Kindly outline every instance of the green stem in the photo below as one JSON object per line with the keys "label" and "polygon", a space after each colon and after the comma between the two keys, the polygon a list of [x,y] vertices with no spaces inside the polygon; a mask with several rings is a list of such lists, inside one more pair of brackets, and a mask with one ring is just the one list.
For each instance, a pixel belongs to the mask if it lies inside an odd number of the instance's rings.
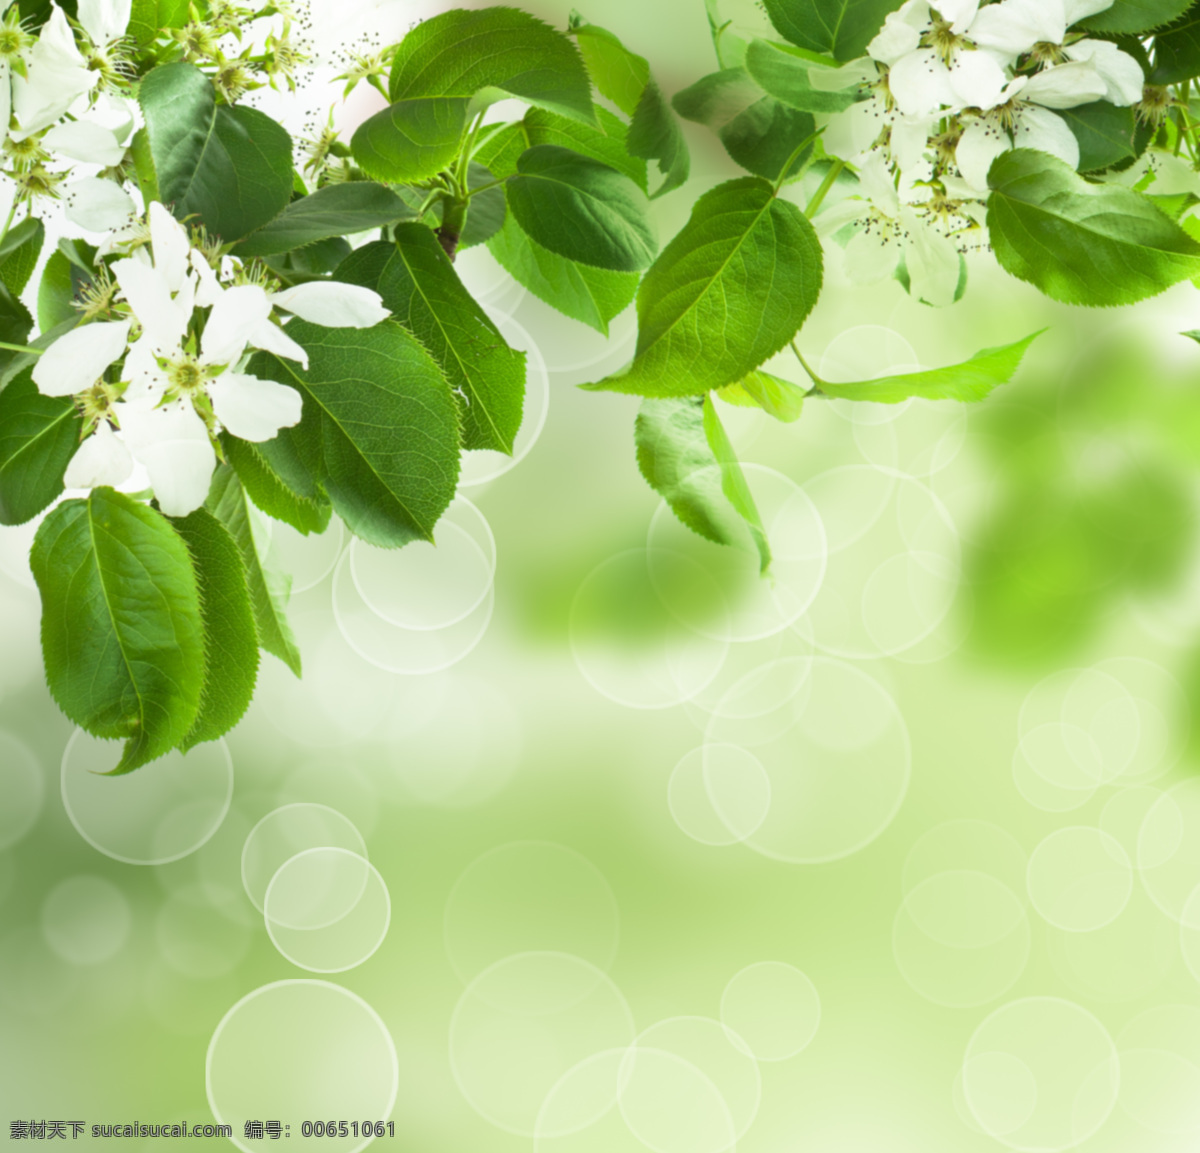
{"label": "green stem", "polygon": [[467,199],[496,187],[504,185],[510,177],[505,177],[477,187],[472,189],[468,189],[465,194]]}
{"label": "green stem", "polygon": [[14,195],[14,199],[7,218],[4,223],[2,230],[0,230],[0,245],[2,245],[11,227],[19,205],[18,199]]}
{"label": "green stem", "polygon": [[839,159],[834,161],[829,171],[809,202],[805,210],[805,216],[810,219],[813,217],[845,166],[845,161]]}
{"label": "green stem", "polygon": [[790,347],[804,371],[812,381],[814,386],[807,395],[822,397],[829,396],[823,390],[822,386],[826,383],[810,368],[793,339],[790,343]]}
{"label": "green stem", "polygon": [[799,157],[823,132],[824,127],[810,135],[795,148],[780,172],[779,176],[775,182],[774,187],[776,194],[787,180],[792,166]]}
{"label": "green stem", "polygon": [[10,343],[0,341],[0,349],[9,350],[39,356],[43,354],[45,350],[29,346]]}

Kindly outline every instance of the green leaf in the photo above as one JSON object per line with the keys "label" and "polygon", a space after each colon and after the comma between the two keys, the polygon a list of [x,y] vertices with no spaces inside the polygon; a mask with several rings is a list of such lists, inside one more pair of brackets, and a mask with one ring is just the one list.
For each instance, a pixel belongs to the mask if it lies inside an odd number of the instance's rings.
{"label": "green leaf", "polygon": [[[6,352],[0,356],[0,393],[2,393],[19,374],[36,363],[37,353]],[[45,349],[77,325],[79,319],[74,315],[35,338],[25,337],[23,342],[33,349]],[[5,293],[0,290],[0,332],[5,328],[6,322],[2,305]]]}
{"label": "green leaf", "polygon": [[[21,300],[0,279],[0,341],[11,344],[24,345],[29,343],[29,336],[33,327],[33,318]],[[0,349],[0,390],[14,374],[32,360],[31,355],[8,349]]]}
{"label": "green leaf", "polygon": [[589,157],[623,174],[637,185],[644,193],[647,189],[647,166],[645,160],[631,155],[628,149],[629,130],[621,120],[606,109],[598,108],[597,113],[601,128],[597,129],[540,109],[530,109],[524,119],[524,130],[528,148],[538,145],[555,145]]}
{"label": "green leaf", "polygon": [[1200,3],[1193,3],[1175,20],[1154,36],[1153,67],[1147,82],[1156,85],[1169,85],[1200,76]]}
{"label": "green leaf", "polygon": [[288,334],[305,348],[311,358],[308,370],[264,352],[250,360],[249,373],[295,387],[303,399],[303,416],[298,426],[282,430],[278,437],[324,488],[337,512],[355,534],[378,547],[397,547],[414,540],[431,540],[434,525],[455,494],[459,468],[459,420],[454,398],[439,366],[414,336],[392,320],[367,329],[327,328],[294,319],[288,326]]}
{"label": "green leaf", "polygon": [[109,488],[95,488],[86,500],[68,500],[51,511],[36,535],[29,561],[43,601],[42,640],[47,680],[55,700],[68,718],[98,738],[127,740],[115,774],[131,771],[167,753],[188,735],[198,713],[204,676],[204,652],[197,582],[186,547],[168,520],[157,511]]}
{"label": "green leaf", "polygon": [[194,214],[212,235],[230,243],[274,220],[289,204],[293,188],[292,141],[285,129],[265,114],[248,106],[217,106],[212,84],[200,70],[184,62],[155,67],[141,82],[138,99],[146,118],[147,140],[156,171],[159,195],[179,220]]}
{"label": "green leaf", "polygon": [[524,231],[542,246],[570,260],[615,271],[631,272],[646,268],[654,258],[657,247],[644,194],[629,178],[600,162],[556,145],[538,145],[525,152],[518,163],[518,173],[507,184],[508,207]]}
{"label": "green leaf", "polygon": [[38,287],[38,297],[37,306],[39,327],[45,331],[77,315],[71,303],[76,293],[76,276],[72,266],[63,253],[56,251],[51,255],[44,268]]}
{"label": "green leaf", "polygon": [[49,397],[41,394],[32,380],[31,369],[25,369],[0,395],[0,524],[13,525],[25,523],[51,504],[64,491],[63,474],[79,445],[81,421],[71,397]]}
{"label": "green leaf", "polygon": [[[1170,194],[1146,194],[1148,199],[1174,220],[1179,221],[1183,214],[1200,202],[1200,198],[1190,191]],[[1185,230],[1191,235],[1191,230],[1187,228],[1185,223]]]}
{"label": "green leaf", "polygon": [[506,125],[490,135],[474,152],[475,160],[489,170],[495,178],[503,180],[516,174],[519,158],[534,142],[528,137],[526,119]]}
{"label": "green leaf", "polygon": [[255,621],[241,553],[226,527],[203,506],[187,516],[172,522],[186,545],[195,573],[200,600],[204,653],[204,677],[200,707],[193,726],[178,747],[185,753],[198,744],[220,738],[240,721],[254,695],[259,659]]}
{"label": "green leaf", "polygon": [[259,509],[275,519],[288,524],[302,534],[323,533],[329,525],[333,507],[316,492],[311,496],[297,492],[274,466],[267,455],[266,446],[241,440],[225,432],[220,435],[225,454],[250,498]]}
{"label": "green leaf", "polygon": [[1104,100],[1057,111],[1076,137],[1080,150],[1079,172],[1099,171],[1123,160],[1135,159],[1139,153],[1136,138],[1137,123],[1131,107],[1119,107]]}
{"label": "green leaf", "polygon": [[703,401],[703,426],[707,442],[720,467],[722,490],[727,500],[746,523],[760,559],[760,571],[765,574],[771,564],[771,552],[761,517],[735,451],[719,419],[711,394],[707,394]]}
{"label": "green leaf", "polygon": [[132,0],[132,8],[127,33],[139,48],[149,44],[168,30],[185,26],[189,22],[188,0]]}
{"label": "green leaf", "polygon": [[1100,306],[1126,304],[1158,294],[1180,280],[1200,274],[1200,245],[1143,195],[1120,186],[1089,184],[1060,159],[1038,151],[1019,149],[1001,154],[990,167],[987,222],[997,261],[1012,275],[1030,282],[1050,298],[1067,303]]}
{"label": "green leaf", "polygon": [[458,153],[465,132],[470,102],[469,97],[434,96],[400,100],[363,122],[352,136],[351,147],[355,159],[369,177],[390,183],[414,183],[430,179],[449,166]]}
{"label": "green leaf", "polygon": [[893,0],[764,0],[766,12],[776,30],[795,46],[819,53],[831,53],[836,60],[844,62],[864,55],[868,44],[879,31],[888,13],[900,6]]}
{"label": "green leaf", "polygon": [[633,301],[639,282],[639,274],[615,272],[572,262],[545,249],[527,236],[513,218],[509,217],[504,226],[488,243],[491,254],[510,275],[537,297],[564,315],[588,325],[607,337],[609,322]]}
{"label": "green leaf", "polygon": [[719,397],[729,403],[760,408],[769,415],[783,423],[792,423],[800,417],[807,392],[790,381],[756,369],[734,384],[726,386],[716,392]]}
{"label": "green leaf", "polygon": [[301,674],[301,658],[295,637],[285,612],[290,592],[291,578],[268,567],[254,535],[251,506],[237,472],[228,464],[222,464],[215,470],[206,506],[225,527],[239,550],[252,607],[258,645],[284,662],[298,678]]}
{"label": "green leaf", "polygon": [[1188,9],[1191,0],[1116,0],[1110,7],[1079,22],[1079,26],[1087,30],[1111,34],[1133,34],[1149,32],[1177,19]]}
{"label": "green leaf", "polygon": [[130,143],[130,154],[134,167],[134,174],[143,199],[147,203],[153,200],[161,200],[156,167],[148,133],[144,126],[135,132]]}
{"label": "green leaf", "polygon": [[355,181],[326,187],[291,202],[280,215],[241,242],[234,251],[242,257],[271,255],[290,251],[318,241],[366,231],[412,217],[412,211],[391,189],[369,181]]}
{"label": "green leaf", "polygon": [[833,113],[845,110],[862,98],[856,85],[834,91],[813,86],[809,73],[818,70],[836,79],[837,71],[829,67],[813,64],[810,55],[801,49],[756,38],[748,46],[745,65],[748,75],[767,94],[791,108],[813,113]]}
{"label": "green leaf", "polygon": [[13,296],[19,296],[26,286],[35,268],[44,243],[45,227],[39,218],[29,216],[11,229],[0,246],[0,277]]}
{"label": "green leaf", "polygon": [[576,12],[571,13],[570,28],[574,35],[586,67],[598,91],[629,116],[633,116],[651,77],[649,63],[645,58],[628,50],[617,36],[604,28],[588,23]]}
{"label": "green leaf", "polygon": [[651,79],[647,84],[633,116],[628,133],[628,148],[632,155],[656,162],[664,180],[652,195],[656,198],[683,185],[690,174],[690,157],[683,133],[665,97],[655,82]]}
{"label": "green leaf", "polygon": [[820,381],[819,391],[833,398],[890,404],[899,403],[912,398],[972,402],[981,401],[996,388],[1012,379],[1029,345],[1046,329],[1042,329],[1021,340],[1006,345],[983,349],[966,361],[943,368],[883,377],[867,381],[836,383]]}
{"label": "green leaf", "polygon": [[822,273],[821,246],[811,225],[795,205],[777,198],[771,184],[751,176],[719,185],[698,199],[687,224],[665,249],[644,278],[638,292],[639,333],[635,358],[628,372],[587,387],[659,397],[698,394],[738,381],[792,340],[819,296]]}
{"label": "green leaf", "polygon": [[[495,184],[496,177],[484,165],[471,161],[468,170],[468,188],[472,190],[482,188],[486,185],[494,185],[471,195],[466,223],[459,240],[458,252],[488,242],[502,227],[507,216],[507,203],[503,187]],[[434,215],[440,224],[445,203],[440,203],[435,207]]]}
{"label": "green leaf", "polygon": [[439,364],[457,399],[462,431],[462,446],[467,449],[489,449],[510,454],[521,423],[525,385],[525,354],[510,348],[492,321],[463,286],[439,242],[427,228],[417,224],[402,224],[395,229],[395,243],[377,242],[358,250],[340,271],[337,279],[375,289],[395,319],[416,336]]}
{"label": "green leaf", "polygon": [[589,124],[595,124],[590,82],[579,52],[569,38],[541,20],[515,8],[494,7],[473,11],[454,9],[427,20],[409,32],[394,53],[388,92],[393,102],[418,97],[444,96],[471,97],[489,88]]}

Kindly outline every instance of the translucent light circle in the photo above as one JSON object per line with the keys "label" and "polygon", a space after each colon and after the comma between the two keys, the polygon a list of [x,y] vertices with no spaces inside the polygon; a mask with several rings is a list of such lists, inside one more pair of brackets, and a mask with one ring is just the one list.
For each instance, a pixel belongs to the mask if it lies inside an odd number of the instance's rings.
{"label": "translucent light circle", "polygon": [[538,344],[524,327],[510,317],[493,314],[493,319],[508,345],[527,354],[524,411],[521,426],[514,441],[512,455],[485,449],[464,451],[461,456],[458,488],[463,489],[487,483],[509,471],[522,461],[532,448],[544,428],[549,406],[549,373]]}
{"label": "translucent light circle", "polygon": [[241,853],[241,877],[246,892],[254,906],[260,913],[264,912],[266,894],[272,879],[284,864],[299,854],[313,848],[342,848],[365,859],[368,852],[360,832],[345,815],[326,805],[301,802],[279,807],[261,818],[248,833]]}
{"label": "translucent light circle", "polygon": [[550,371],[559,374],[577,374],[587,370],[587,380],[598,380],[612,372],[618,371],[632,359],[637,333],[637,318],[635,308],[628,307],[611,320],[607,336],[581,323],[564,323],[562,315],[534,296],[527,294],[522,301],[520,309],[521,319],[539,334],[539,348]]}
{"label": "translucent light circle", "polygon": [[636,1137],[657,1153],[718,1153],[731,1148],[746,1134],[758,1113],[761,1096],[760,1072],[746,1042],[722,1022],[702,1017],[677,1017],[658,1022],[642,1032],[626,1055],[621,1067],[618,1100],[621,1114]]}
{"label": "translucent light circle", "polygon": [[[830,341],[820,358],[818,373],[824,379],[834,382],[865,380],[900,371],[912,371],[919,363],[916,353],[909,341],[895,329],[878,325],[856,325],[843,330]],[[840,401],[835,403],[839,412],[851,420],[857,407],[853,402]],[[890,409],[894,406],[869,406]]]}
{"label": "translucent light circle", "polygon": [[287,776],[277,795],[278,805],[309,802],[330,805],[345,813],[365,837],[370,835],[380,816],[379,790],[363,763],[339,753],[324,755],[300,764]]}
{"label": "translucent light circle", "polygon": [[497,324],[512,315],[528,294],[526,288],[513,278],[495,259],[485,245],[478,245],[463,250],[456,255],[455,271],[473,297]]}
{"label": "translucent light circle", "polygon": [[1087,731],[1075,725],[1061,722],[1049,722],[1032,727],[1021,735],[1013,759],[1013,776],[1019,790],[1032,804],[1047,811],[1066,811],[1086,803],[1100,785],[1099,777],[1103,771],[1103,755],[1098,744]]}
{"label": "translucent light circle", "polygon": [[1136,657],[1121,657],[1102,661],[1095,667],[1098,671],[1113,677],[1126,688],[1133,700],[1139,716],[1137,748],[1130,763],[1122,772],[1121,781],[1129,783],[1143,783],[1158,779],[1178,764],[1187,745],[1190,713],[1186,696],[1177,679],[1155,662]]}
{"label": "translucent light circle", "polygon": [[553,952],[578,956],[601,970],[608,970],[616,955],[619,938],[619,912],[616,899],[604,875],[587,858],[565,846],[546,842],[522,841],[499,846],[474,859],[459,876],[446,902],[444,925],[446,952],[456,973],[465,984],[491,965],[517,953]]}
{"label": "translucent light circle", "polygon": [[[877,468],[911,478],[927,478],[949,466],[961,450],[967,435],[967,411],[965,405],[914,401],[897,406],[860,404],[852,417],[854,442],[864,458]],[[884,421],[877,419],[881,413],[890,413],[891,419]]]}
{"label": "translucent light circle", "polygon": [[906,857],[901,876],[901,890],[906,895],[928,878],[950,871],[969,871],[993,876],[1015,894],[1024,893],[1028,860],[1025,852],[1012,835],[997,824],[976,819],[956,819],[933,826],[914,842]]}
{"label": "translucent light circle", "polygon": [[29,565],[29,553],[38,529],[50,509],[25,524],[17,526],[0,526],[0,572],[27,589],[36,591],[37,587]]}
{"label": "translucent light circle", "polygon": [[205,1066],[207,1098],[216,1120],[233,1126],[232,1142],[247,1153],[254,1153],[261,1143],[243,1139],[243,1123],[246,1118],[293,1120],[288,1148],[356,1153],[375,1138],[358,1135],[305,1137],[299,1132],[299,1119],[329,1119],[388,1120],[396,1101],[400,1073],[394,1043],[380,1016],[361,997],[337,985],[314,979],[285,980],[260,987],[238,1001],[220,1021],[209,1043]]}
{"label": "translucent light circle", "polygon": [[534,1149],[539,1153],[562,1150],[567,1153],[629,1153],[646,1148],[629,1130],[616,1107],[627,1049],[619,1048],[594,1053],[565,1072],[545,1096],[536,1121]]}
{"label": "translucent light circle", "polygon": [[[743,469],[764,526],[772,560],[766,576],[761,572],[761,557],[747,526],[732,514],[727,528],[732,544],[714,544],[683,525],[664,500],[653,516],[647,537],[650,577],[668,611],[688,627],[715,639],[742,642],[762,639],[783,630],[800,618],[820,591],[826,567],[826,532],[812,500],[795,482],[773,469],[747,464]],[[712,469],[711,484],[720,487],[720,470]]]}
{"label": "translucent light circle", "polygon": [[129,936],[132,923],[132,911],[127,897],[115,884],[99,876],[80,875],[59,882],[46,897],[41,910],[42,930],[51,949],[64,960],[74,965],[87,966],[99,964],[115,956],[124,946]]}
{"label": "translucent light circle", "polygon": [[680,759],[672,773],[668,786],[668,805],[677,825],[689,837],[709,846],[725,846],[743,841],[757,830],[766,818],[771,801],[771,783],[766,771],[752,752],[735,745],[724,744],[703,746],[692,750]]}
{"label": "translucent light circle", "polygon": [[67,744],[62,760],[61,789],[66,813],[83,839],[103,854],[128,864],[159,865],[183,858],[198,849],[214,835],[227,814],[233,793],[233,764],[223,739],[198,745],[186,755],[175,751],[133,772],[115,777],[107,776],[120,759],[120,742],[98,740],[77,729]]}
{"label": "translucent light circle", "polygon": [[350,545],[350,564],[354,585],[365,604],[390,624],[412,630],[438,630],[458,623],[476,609],[486,597],[494,578],[496,562],[495,542],[487,522],[477,508],[462,496],[454,501],[435,527],[436,544],[417,540],[400,549],[378,549],[356,538]]}
{"label": "translucent light circle", "polygon": [[[1200,883],[1200,780],[1185,779],[1166,791],[1148,810],[1138,835],[1137,863],[1143,885],[1153,901],[1169,916],[1183,922],[1186,909],[1189,915],[1200,914],[1200,910],[1189,906],[1190,897]],[[1200,919],[1189,927],[1200,928]]]}
{"label": "translucent light circle", "polygon": [[284,522],[268,520],[270,538],[269,555],[277,568],[291,577],[291,593],[295,595],[313,588],[326,578],[333,569],[343,550],[346,535],[341,519],[333,517],[324,533],[303,534]]}
{"label": "translucent light circle", "polygon": [[1145,1128],[1157,1133],[1171,1136],[1200,1133],[1200,1011],[1193,1005],[1157,1005],[1141,1013],[1126,1025],[1118,1039],[1121,1067],[1121,1108]]}
{"label": "translucent light circle", "polygon": [[968,1043],[963,1066],[963,1095],[973,1116],[984,1131],[1012,1150],[1052,1153],[1079,1145],[1102,1127],[1116,1104],[1120,1081],[1118,1054],[1111,1038],[1096,1017],[1075,1003],[1052,997],[1032,997],[1008,1003],[992,1013],[978,1027]]}
{"label": "translucent light circle", "polygon": [[318,847],[301,852],[283,864],[272,878],[264,898],[264,916],[269,937],[283,956],[296,965],[313,972],[328,973],[343,972],[364,962],[377,951],[387,934],[391,913],[390,894],[378,870],[361,856],[344,848]]}
{"label": "translucent light circle", "polygon": [[1028,892],[1034,907],[1047,922],[1065,931],[1086,932],[1098,929],[1116,919],[1127,904],[1133,887],[1133,869],[1128,856],[1118,841],[1099,829],[1083,826],[1057,829],[1040,842],[1031,855],[1028,870]]}
{"label": "translucent light circle", "polygon": [[472,1108],[495,1127],[522,1136],[535,1136],[542,1105],[561,1077],[585,1059],[601,1051],[628,1047],[634,1037],[632,1017],[620,991],[602,971],[580,958],[553,952],[530,952],[507,957],[479,973],[456,1004],[450,1025],[450,1061],[456,1084]]}
{"label": "translucent light circle", "polygon": [[838,859],[866,847],[891,823],[907,791],[912,761],[907,727],[893,699],[877,681],[857,667],[832,659],[782,658],[733,686],[714,713],[706,734],[708,744],[734,744],[752,751],[771,779],[771,804],[765,820],[745,842],[766,856],[795,863],[816,863]]}
{"label": "translucent light circle", "polygon": [[[581,674],[597,692],[619,704],[636,709],[670,708],[696,695],[717,676],[728,650],[728,642],[700,634],[677,620],[659,598],[651,579],[651,568],[645,550],[633,549],[614,555],[594,568],[579,586],[572,603],[569,624],[571,649]],[[693,561],[684,561],[702,581],[710,579]]]}
{"label": "translucent light circle", "polygon": [[1008,886],[991,874],[969,870],[948,870],[924,878],[908,890],[893,922],[892,949],[897,968],[911,988],[927,1000],[946,1007],[962,1008],[983,1005],[1003,995],[1019,979],[1028,962],[1032,934],[1022,902]]}
{"label": "translucent light circle", "polygon": [[206,892],[197,885],[172,893],[161,906],[155,919],[155,935],[159,950],[165,960],[178,973],[197,980],[211,980],[233,972],[248,952],[251,942],[251,930],[243,920],[232,916],[209,900]]}
{"label": "translucent light circle", "polygon": [[1124,849],[1132,862],[1136,862],[1138,853],[1138,839],[1141,827],[1149,811],[1164,793],[1158,788],[1142,785],[1122,788],[1111,795],[1100,812],[1098,822],[1099,828],[1118,841]]}
{"label": "translucent light circle", "polygon": [[481,641],[490,623],[495,599],[494,584],[490,584],[482,602],[458,622],[440,629],[408,629],[387,622],[366,604],[354,584],[347,551],[339,562],[333,579],[333,607],[337,625],[347,643],[364,661],[386,671],[411,676],[423,676],[449,668],[467,656]]}
{"label": "translucent light circle", "polygon": [[41,766],[36,756],[28,746],[10,733],[0,730],[0,794],[5,800],[0,812],[0,851],[11,847],[26,835],[38,818],[44,799],[44,781]]}
{"label": "translucent light circle", "polygon": [[748,965],[730,979],[722,995],[720,1007],[721,1022],[743,1041],[757,1061],[783,1061],[795,1056],[810,1045],[818,1030],[821,1017],[821,1001],[816,987],[801,970],[785,962],[765,961]]}
{"label": "translucent light circle", "polygon": [[1200,885],[1191,894],[1183,907],[1180,922],[1179,944],[1185,964],[1196,979],[1200,982]]}

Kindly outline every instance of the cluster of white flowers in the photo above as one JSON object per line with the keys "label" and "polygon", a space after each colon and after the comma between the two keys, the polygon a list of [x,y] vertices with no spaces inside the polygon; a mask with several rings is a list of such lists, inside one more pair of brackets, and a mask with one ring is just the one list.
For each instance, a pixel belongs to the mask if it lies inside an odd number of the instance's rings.
{"label": "cluster of white flowers", "polygon": [[320,280],[279,291],[236,259],[225,256],[214,269],[206,248],[194,246],[187,230],[159,203],[151,203],[146,222],[111,239],[108,248],[130,253],[112,264],[113,283],[102,278],[88,305],[88,321],[53,342],[35,364],[33,378],[43,395],[73,397],[84,419],[83,440],[68,467],[64,482],[69,489],[124,484],[133,475],[135,462],[143,466],[164,514],[186,516],[206,499],[219,448],[215,437],[223,429],[246,441],[266,441],[301,420],[302,401],[296,389],[242,372],[250,349],[265,350],[308,367],[307,353],[275,318],[276,309],[328,327],[370,327],[389,316],[377,293],[361,287]]}
{"label": "cluster of white flowers", "polygon": [[1139,62],[1109,41],[1092,39],[1070,29],[1078,22],[1111,6],[1113,0],[1005,0],[980,6],[979,0],[905,0],[868,46],[868,58],[848,67],[850,75],[865,75],[870,97],[829,118],[822,138],[827,153],[858,166],[867,207],[842,204],[822,222],[826,235],[855,219],[866,226],[847,246],[847,272],[859,282],[891,274],[900,258],[906,261],[915,292],[933,304],[950,303],[958,286],[961,240],[981,223],[989,168],[997,156],[1013,147],[1047,151],[1076,168],[1081,157],[1076,137],[1058,112],[1100,100],[1127,107],[1142,100],[1144,80]]}

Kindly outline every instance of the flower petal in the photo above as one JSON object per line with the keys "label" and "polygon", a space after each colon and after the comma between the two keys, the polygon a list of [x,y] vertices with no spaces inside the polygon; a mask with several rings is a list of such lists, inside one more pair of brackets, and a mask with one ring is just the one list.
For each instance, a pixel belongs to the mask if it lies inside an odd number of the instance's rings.
{"label": "flower petal", "polygon": [[1035,149],[1047,152],[1063,160],[1073,168],[1078,166],[1080,158],[1078,141],[1064,120],[1053,112],[1030,105],[1022,111],[1014,131],[1015,147]]}
{"label": "flower petal", "polygon": [[1127,106],[1138,102],[1142,99],[1145,79],[1142,69],[1136,60],[1109,41],[1083,39],[1065,48],[1065,53],[1072,61],[1088,61],[1107,86],[1102,98],[1116,105]]}
{"label": "flower petal", "polygon": [[1067,25],[1063,0],[1001,0],[1001,3],[985,5],[978,13],[970,27],[969,36],[978,47],[990,49],[1011,60],[1028,51],[1039,42],[1061,44]]}
{"label": "flower petal", "polygon": [[271,303],[265,290],[256,285],[241,285],[225,291],[213,307],[201,340],[201,363],[209,365],[232,364],[241,357],[253,332],[268,318],[271,312]]}
{"label": "flower petal", "polygon": [[883,99],[877,96],[865,101],[857,103],[844,111],[830,116],[822,141],[828,155],[847,161],[853,161],[877,141],[889,121]]}
{"label": "flower petal", "polygon": [[120,418],[125,441],[136,460],[145,466],[162,512],[168,516],[186,516],[202,504],[207,496],[216,459],[206,427],[191,405],[184,402],[174,402],[154,409],[134,404],[124,405]]}
{"label": "flower petal", "polygon": [[367,328],[379,323],[391,315],[390,311],[383,307],[379,294],[364,287],[333,281],[312,281],[272,295],[272,303],[309,322],[328,327]]}
{"label": "flower petal", "polygon": [[180,290],[188,270],[190,245],[187,230],[159,201],[153,201],[149,207],[149,221],[154,264],[162,274],[171,293],[176,293]]}
{"label": "flower petal", "polygon": [[105,44],[125,34],[131,14],[131,0],[78,0],[77,14],[80,23],[95,44]]}
{"label": "flower petal", "polygon": [[235,436],[248,441],[261,442],[273,439],[281,428],[293,426],[300,421],[302,413],[302,397],[296,390],[286,385],[249,375],[228,372],[208,384],[207,389],[214,411],[224,427]]}
{"label": "flower petal", "polygon": [[42,139],[42,145],[50,151],[74,160],[109,167],[119,164],[124,156],[125,150],[112,130],[93,122],[85,120],[63,122],[50,129]]}
{"label": "flower petal", "polygon": [[859,180],[862,191],[883,214],[890,218],[896,218],[899,208],[899,199],[893,181],[892,175],[881,152],[873,152],[864,161],[860,167]]}
{"label": "flower petal", "polygon": [[129,258],[113,263],[112,270],[125,298],[132,308],[152,346],[159,355],[176,355],[190,320],[190,310],[185,313],[173,299],[165,278],[159,270],[137,259]]}
{"label": "flower petal", "polygon": [[867,46],[867,53],[873,59],[889,65],[918,47],[922,31],[930,24],[929,5],[923,0],[906,0],[899,10],[888,14],[880,31]]}
{"label": "flower petal", "polygon": [[1090,16],[1106,10],[1113,6],[1114,0],[1064,0],[1064,10],[1066,22],[1070,26]]}
{"label": "flower petal", "polygon": [[987,190],[987,178],[990,167],[996,157],[1013,147],[1007,134],[996,120],[990,117],[981,117],[968,126],[957,144],[955,156],[956,163],[965,182],[974,190],[983,191]]}
{"label": "flower petal", "polygon": [[12,73],[13,107],[21,127],[10,134],[16,140],[21,140],[57,122],[81,94],[92,90],[98,75],[90,71],[75,45],[74,35],[61,8],[53,4],[51,16],[42,27],[37,40],[28,55],[25,77]]}
{"label": "flower petal", "polygon": [[85,439],[69,462],[63,478],[64,486],[69,489],[89,489],[101,486],[117,486],[125,482],[133,473],[134,463],[128,448],[106,421],[101,421],[93,434]]}
{"label": "flower petal", "polygon": [[952,31],[959,35],[965,34],[974,20],[979,8],[979,0],[941,0],[937,5],[939,13],[943,19],[950,22]]}
{"label": "flower petal", "polygon": [[933,49],[919,49],[900,58],[892,67],[888,76],[888,85],[897,106],[904,115],[923,116],[937,112],[942,106],[956,104],[956,98],[950,83],[949,70]]}
{"label": "flower petal", "polygon": [[116,181],[95,177],[85,177],[64,186],[64,215],[75,225],[90,232],[102,233],[117,230],[129,222],[136,214],[136,205],[128,193]]}
{"label": "flower petal", "polygon": [[190,263],[198,281],[195,302],[198,307],[205,308],[215,305],[224,292],[215,272],[207,260],[199,250],[193,249],[190,255]]}
{"label": "flower petal", "polygon": [[1104,97],[1107,85],[1090,62],[1080,60],[1044,69],[1030,77],[1022,92],[1023,98],[1048,108],[1062,109],[1075,107]]}
{"label": "flower petal", "polygon": [[893,158],[902,170],[913,168],[920,162],[928,145],[934,122],[933,117],[913,117],[897,116],[894,120],[889,141],[889,147]]}
{"label": "flower petal", "polygon": [[33,368],[32,377],[40,392],[49,396],[75,395],[94,385],[106,369],[124,354],[131,325],[129,321],[91,323],[75,328],[58,339],[38,358]]}
{"label": "flower petal", "polygon": [[907,210],[901,216],[906,232],[904,248],[906,266],[909,274],[912,295],[936,307],[944,307],[953,303],[961,273],[959,254],[953,242],[924,219]]}
{"label": "flower petal", "polygon": [[986,112],[1001,103],[1007,80],[1004,70],[990,54],[978,51],[965,51],[957,54],[950,69],[950,85],[959,103],[964,106],[980,108]]}
{"label": "flower petal", "polygon": [[306,350],[288,335],[285,330],[268,319],[263,321],[251,334],[249,342],[253,347],[299,362],[306,370],[309,365],[309,359]]}
{"label": "flower petal", "polygon": [[875,283],[891,275],[895,270],[900,253],[896,239],[883,231],[883,226],[873,222],[869,229],[856,233],[847,244],[844,252],[843,265],[846,276],[851,283],[857,286]]}

